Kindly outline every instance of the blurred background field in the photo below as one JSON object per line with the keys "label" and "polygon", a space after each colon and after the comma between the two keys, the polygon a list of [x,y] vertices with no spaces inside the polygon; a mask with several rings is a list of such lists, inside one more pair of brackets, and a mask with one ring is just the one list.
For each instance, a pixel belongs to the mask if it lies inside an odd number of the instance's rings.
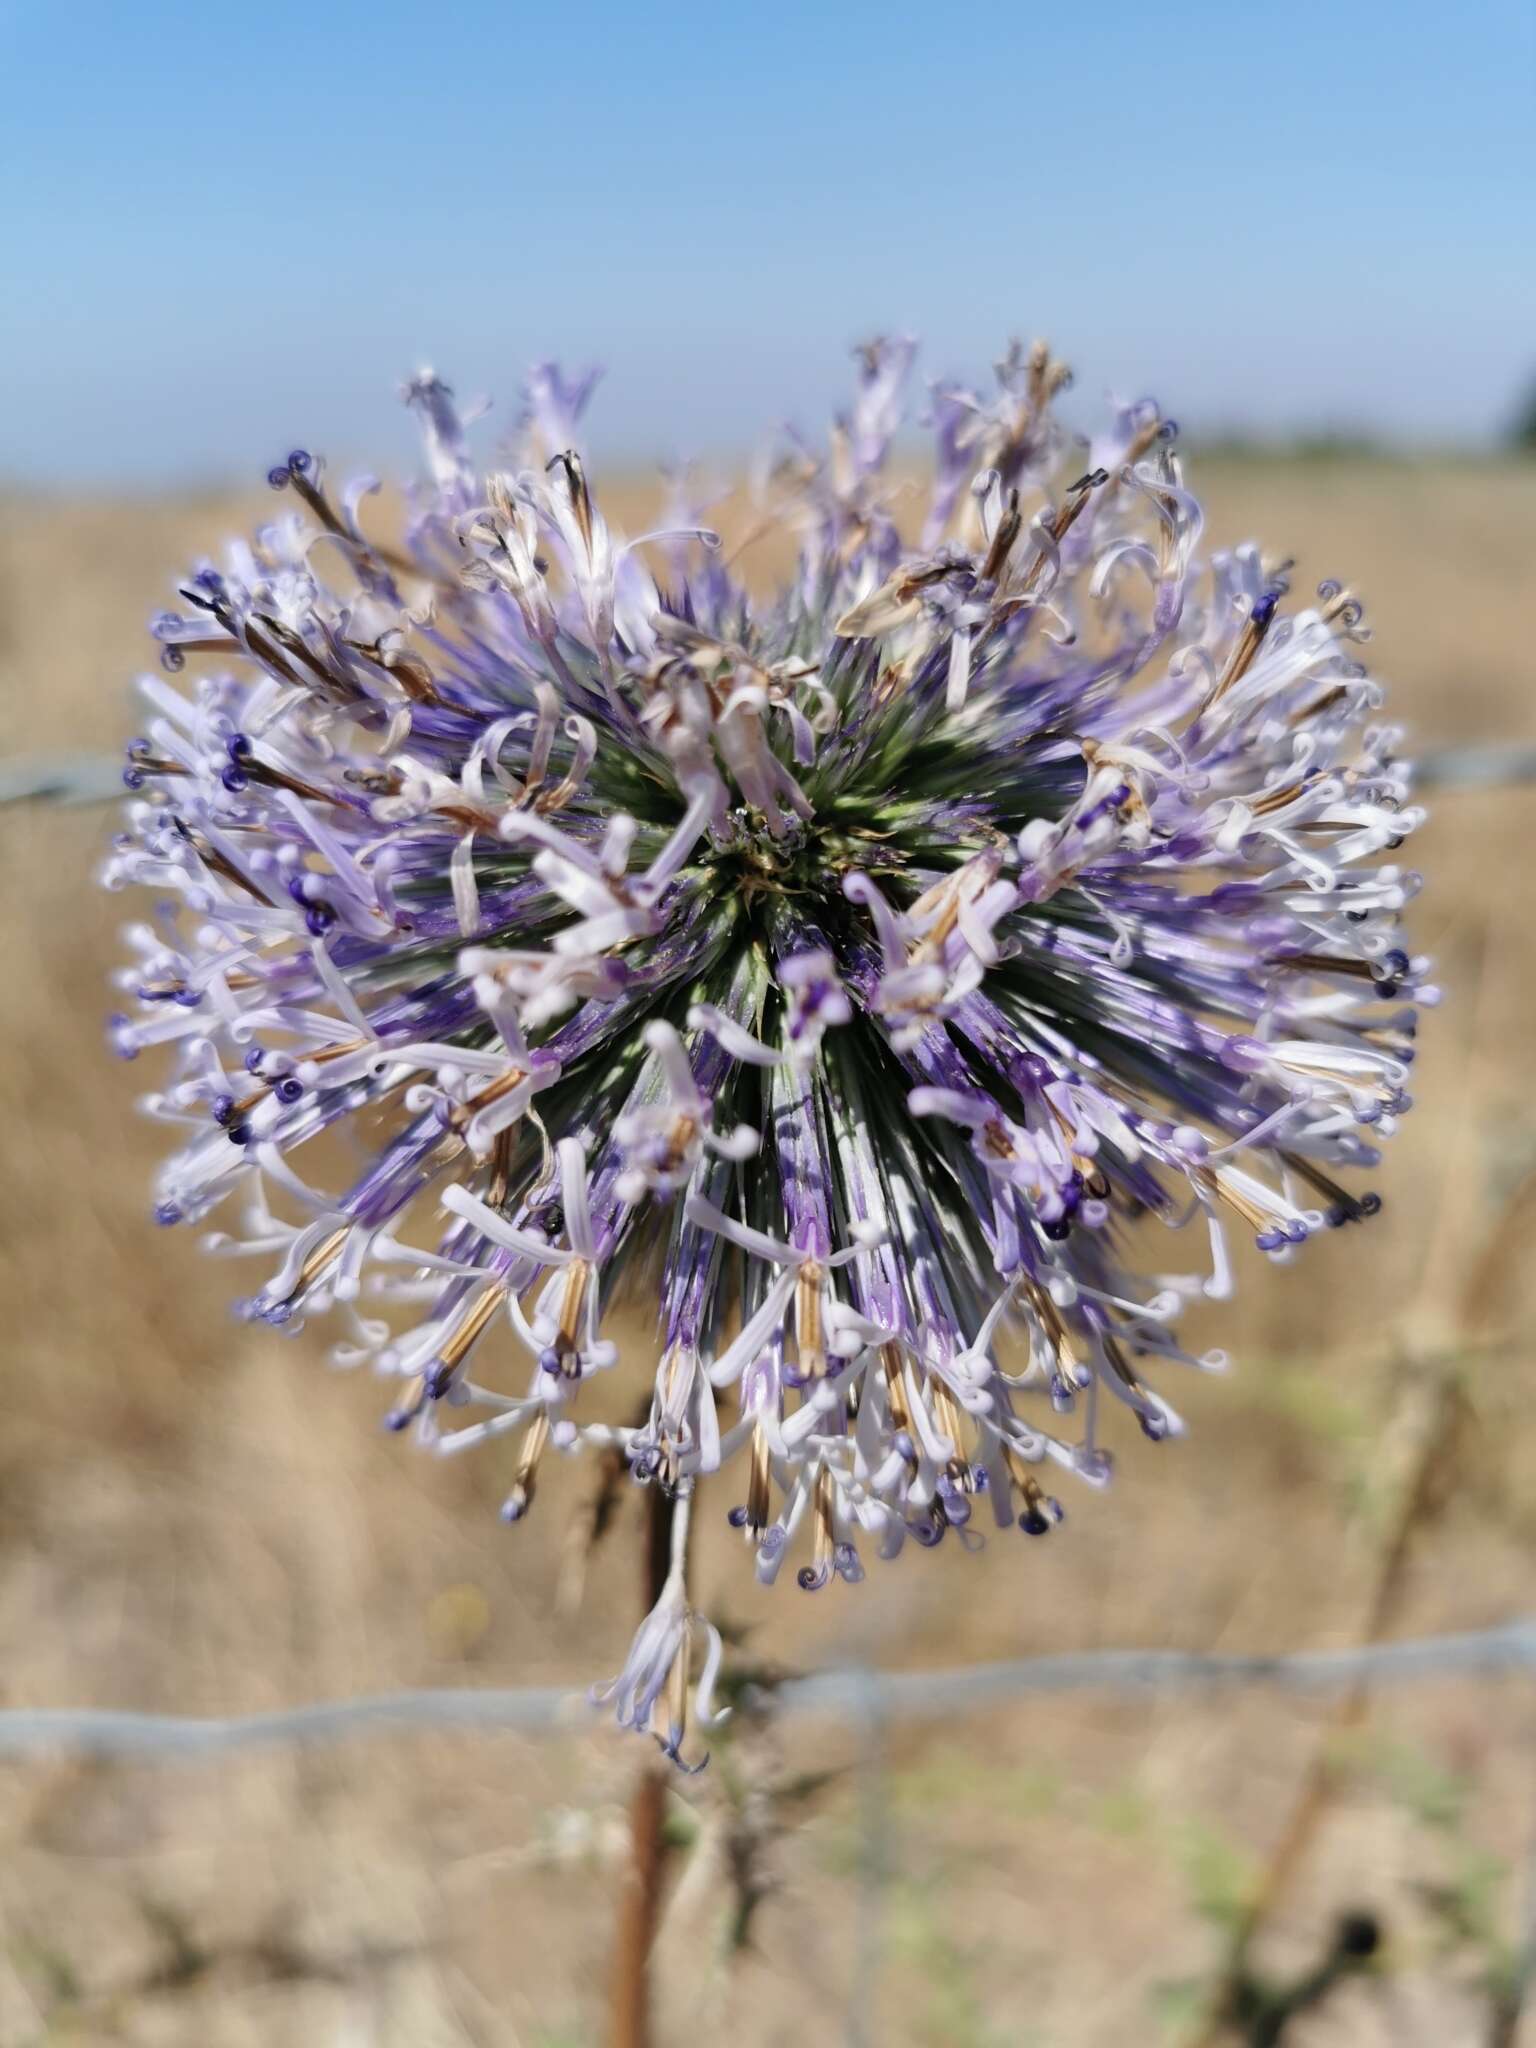
{"label": "blurred background field", "polygon": [[[148,1221],[147,1183],[163,1135],[138,1121],[102,1037],[122,905],[90,887],[111,821],[107,807],[11,804],[0,810],[7,929],[0,1244],[8,1397],[0,1448],[0,1705],[72,1703],[219,1712],[409,1685],[579,1683],[621,1661],[639,1598],[635,1503],[591,1559],[579,1604],[565,1536],[585,1476],[563,1468],[518,1532],[497,1523],[498,1459],[431,1462],[380,1430],[381,1387],[327,1370],[322,1328],[287,1344],[229,1319],[230,1271]],[[1068,1525],[1044,1545],[990,1539],[986,1557],[912,1554],[859,1590],[762,1596],[724,1526],[703,1532],[701,1601],[742,1630],[741,1656],[793,1671],[848,1657],[904,1668],[1109,1644],[1268,1650],[1359,1641],[1392,1534],[1412,1524],[1385,1618],[1393,1636],[1481,1626],[1536,1609],[1536,1345],[1530,1265],[1536,1125],[1529,1073],[1536,962],[1528,866],[1536,787],[1445,791],[1412,857],[1430,876],[1412,935],[1441,961],[1450,999],[1423,1030],[1414,1112],[1387,1151],[1380,1221],[1315,1243],[1288,1272],[1249,1262],[1226,1377],[1182,1389],[1191,1436],[1173,1445],[1127,1442],[1113,1489],[1067,1496]],[[1322,1704],[1235,1695],[1021,1700],[958,1721],[890,1731],[878,1818],[854,1771],[859,1731],[817,1722],[738,1734],[703,1778],[677,1787],[674,1870],[658,1953],[659,2036],[762,2047],[843,2040],[850,1999],[864,1998],[866,2041],[922,2048],[1189,2040],[1235,1916],[1283,1829],[1327,1728]],[[63,1762],[0,1766],[0,2043],[576,2048],[602,2039],[603,1974],[638,1746],[583,1717],[559,1737],[378,1736],[332,1751],[136,1769]],[[1486,2042],[1528,1905],[1536,1811],[1536,1713],[1528,1680],[1428,1684],[1384,1697],[1333,1745],[1328,1812],[1265,1926],[1257,1954],[1277,1974],[1313,1961],[1341,1910],[1380,1919],[1382,1959],[1285,2035],[1304,2044]],[[1190,465],[1215,534],[1297,553],[1299,587],[1340,574],[1366,598],[1375,670],[1417,747],[1536,740],[1527,568],[1536,544],[1536,464],[1216,451]],[[0,718],[7,755],[109,751],[133,728],[124,683],[176,568],[271,505],[266,495],[149,496],[0,494]],[[878,1968],[862,1955],[852,1900],[867,1858],[885,1863]],[[767,1884],[739,1955],[725,1950],[733,1883]],[[599,476],[611,516],[636,531],[645,500]]]}
{"label": "blurred background field", "polygon": [[[594,409],[594,469],[610,517],[640,532],[654,504],[624,480],[701,451],[734,475],[778,419],[824,419],[860,334],[918,331],[925,375],[984,370],[1019,323],[1039,322],[1080,373],[1072,419],[1090,425],[1104,390],[1153,393],[1185,425],[1211,536],[1297,555],[1296,588],[1347,578],[1376,630],[1369,656],[1416,748],[1536,743],[1536,461],[1505,448],[1536,370],[1536,19],[1528,0],[1491,0],[1451,17],[1419,0],[1295,0],[1256,19],[1213,0],[1083,10],[865,0],[445,11],[407,0],[22,7],[0,5],[0,764],[110,753],[136,724],[126,685],[179,570],[273,507],[260,476],[297,441],[395,476],[412,443],[390,383],[425,357],[509,425],[520,366],[542,355],[613,366]],[[0,1000],[0,1333],[0,1707],[94,1704],[214,1714],[419,1685],[570,1685],[570,1728],[544,1740],[444,1731],[172,1766],[0,1761],[0,2048],[598,2048],[630,1793],[646,1749],[589,1716],[575,1695],[622,1660],[641,1600],[633,1499],[583,1571],[566,1538],[587,1477],[560,1467],[517,1532],[496,1519],[507,1477],[496,1456],[433,1462],[380,1429],[383,1388],[327,1369],[323,1327],[288,1344],[230,1319],[235,1273],[149,1221],[149,1177],[167,1133],[139,1120],[102,1030],[126,904],[93,888],[111,807],[0,802],[6,975]],[[1089,2048],[1198,2043],[1255,1900],[1254,1968],[1292,1983],[1326,1952],[1341,1913],[1372,1916],[1380,1952],[1285,2031],[1286,2048],[1516,2048],[1520,1943],[1536,1963],[1536,1707],[1529,1675],[1384,1692],[1357,1716],[1275,1693],[1039,1697],[886,1733],[874,1774],[867,1731],[829,1721],[736,1727],[702,1777],[672,1786],[654,2048]],[[704,1529],[696,1593],[751,1661],[792,1673],[847,1659],[900,1670],[1106,1645],[1273,1651],[1481,1627],[1536,1610],[1536,1200],[1534,784],[1444,790],[1410,856],[1430,877],[1411,924],[1450,994],[1423,1030],[1413,1113],[1387,1151],[1377,1223],[1326,1237],[1286,1272],[1251,1257],[1221,1334],[1234,1370],[1179,1389],[1187,1440],[1128,1443],[1109,1494],[1072,1493],[1050,1540],[908,1555],[852,1593],[760,1595],[730,1530]],[[620,1334],[641,1363],[652,1333],[633,1317]]]}

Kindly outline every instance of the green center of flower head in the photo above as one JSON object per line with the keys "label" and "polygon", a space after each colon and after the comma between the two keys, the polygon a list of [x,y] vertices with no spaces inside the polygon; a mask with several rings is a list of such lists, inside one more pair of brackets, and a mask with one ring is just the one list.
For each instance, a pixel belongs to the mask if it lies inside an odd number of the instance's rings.
{"label": "green center of flower head", "polygon": [[[796,574],[766,601],[738,581],[692,508],[638,543],[609,532],[579,448],[589,383],[535,372],[520,465],[477,472],[448,389],[428,374],[409,387],[428,453],[403,552],[370,537],[355,490],[333,498],[304,450],[271,473],[288,509],[218,565],[200,563],[154,626],[168,671],[141,683],[149,721],[126,769],[133,797],[107,880],[148,885],[161,908],[133,928],[117,1048],[170,1059],[154,1109],[189,1130],[158,1188],[160,1221],[219,1220],[213,1248],[259,1262],[248,1315],[285,1328],[329,1312],[342,1326],[336,1354],[397,1382],[389,1421],[445,1455],[480,1445],[505,1462],[507,1519],[528,1514],[553,1455],[600,1449],[679,1502],[668,1582],[607,1697],[678,1752],[694,1634],[719,1644],[687,1600],[687,1525],[706,1490],[750,1541],[762,1583],[799,1547],[802,1586],[860,1579],[865,1561],[995,1524],[1039,1536],[1062,1517],[1047,1474],[1104,1482],[1117,1410],[1157,1441],[1180,1427],[1152,1375],[1221,1363],[1178,1342],[1182,1307],[1233,1291],[1232,1224],[1274,1259],[1380,1205],[1347,1187],[1406,1105],[1417,1006],[1435,998],[1397,925],[1418,880],[1395,857],[1420,817],[1359,653],[1360,607],[1337,583],[1292,606],[1284,574],[1249,545],[1203,552],[1202,514],[1156,406],[1124,406],[1085,449],[1054,416],[1064,372],[1042,348],[1005,357],[994,394],[934,385],[935,470],[920,533],[904,538],[885,476],[911,345],[863,351],[856,399],[822,458],[796,457],[767,483],[760,518],[800,536]],[[624,1278],[654,1291],[659,1340],[625,1338],[650,1383],[638,1405],[609,1313]],[[1179,1233],[1148,1279],[1126,1224],[1147,1217]]]}
{"label": "green center of flower head", "polygon": [[717,890],[728,896],[739,897],[748,911],[759,899],[772,896],[820,900],[840,854],[846,859],[848,848],[833,843],[825,829],[796,819],[774,833],[762,813],[740,805],[729,813],[702,864]]}

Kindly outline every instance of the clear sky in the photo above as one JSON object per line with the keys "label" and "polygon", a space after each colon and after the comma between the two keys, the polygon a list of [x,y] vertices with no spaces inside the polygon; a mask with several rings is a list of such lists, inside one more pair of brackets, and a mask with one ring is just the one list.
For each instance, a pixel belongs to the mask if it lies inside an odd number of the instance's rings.
{"label": "clear sky", "polygon": [[1433,441],[1497,434],[1536,375],[1536,30],[1530,0],[1362,0],[1263,8],[1232,1],[877,4],[415,4],[415,0],[199,0],[0,0],[0,476],[154,485],[258,471],[296,442],[394,465],[406,447],[395,386],[423,360],[510,416],[522,367],[543,354],[608,364],[592,438],[609,460],[741,450],[786,416],[814,425],[845,383],[847,346],[881,328],[923,334],[926,370],[981,375],[1009,333],[1046,333],[1077,367],[1083,417],[1102,391],[1152,392],[1192,430],[1361,427]]}

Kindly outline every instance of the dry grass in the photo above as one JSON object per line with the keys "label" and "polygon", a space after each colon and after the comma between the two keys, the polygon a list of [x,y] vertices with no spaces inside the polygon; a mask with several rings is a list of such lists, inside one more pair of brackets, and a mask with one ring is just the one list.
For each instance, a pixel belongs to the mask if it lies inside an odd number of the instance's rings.
{"label": "dry grass", "polygon": [[[144,1189],[159,1135],[136,1121],[100,1033],[119,908],[86,885],[109,824],[101,812],[30,809],[0,817],[9,915],[0,1244],[10,1394],[0,1457],[0,1700],[225,1709],[426,1682],[575,1681],[616,1662],[635,1594],[622,1535],[601,1558],[580,1615],[553,1615],[561,1500],[510,1536],[494,1520],[495,1462],[430,1464],[378,1431],[379,1389],[326,1373],[318,1334],[286,1347],[227,1318],[228,1273],[146,1222]],[[597,2039],[615,1816],[635,1755],[580,1721],[568,1740],[388,1738],[343,1752],[163,1771],[37,1765],[0,1776],[0,2042],[568,2045]],[[1507,1191],[1536,1160],[1528,1068],[1536,947],[1520,863],[1536,790],[1444,796],[1415,856],[1433,879],[1416,922],[1455,996],[1425,1034],[1418,1106],[1382,1175],[1386,1217],[1311,1248],[1299,1269],[1249,1273],[1231,1380],[1190,1389],[1191,1440],[1159,1450],[1136,1442],[1108,1499],[1083,1498],[1051,1543],[911,1558],[850,1596],[756,1598],[733,1545],[705,1547],[705,1595],[787,1663],[856,1651],[894,1664],[1134,1641],[1226,1648],[1346,1642],[1364,1605],[1394,1390],[1451,1328],[1454,1304]],[[1190,1910],[1189,1869],[1264,1850],[1284,1814],[1321,1713],[1290,1702],[1027,1702],[959,1726],[903,1736],[890,1758],[893,1883],[872,2039],[916,2048],[1156,2040],[1155,1986],[1208,1968],[1215,1937]],[[1216,531],[1305,546],[1303,575],[1345,571],[1367,598],[1396,711],[1425,743],[1536,736],[1524,571],[1536,534],[1536,472],[1278,462],[1210,465],[1204,478]],[[1382,1704],[1340,1807],[1272,1936],[1272,1955],[1302,1954],[1340,1904],[1372,1904],[1388,1921],[1396,1977],[1343,1995],[1298,2041],[1433,2042],[1477,2039],[1458,1961],[1436,1956],[1416,1887],[1460,1851],[1411,1812],[1430,1766],[1463,1782],[1469,1840],[1517,1859],[1536,1809],[1528,1697],[1450,1686]],[[208,502],[0,504],[0,732],[7,750],[111,747],[129,716],[121,684],[168,573],[248,507]],[[729,2039],[745,2048],[836,2039],[853,1964],[847,1899],[858,1844],[852,1788],[841,1778],[798,1812],[750,1952],[728,1977],[715,1964],[712,1804],[662,1942],[665,2038]],[[1471,1369],[1478,1416],[1450,1504],[1411,1557],[1399,1626],[1413,1631],[1490,1622],[1529,1607],[1536,1468],[1528,1294],[1519,1231],[1478,1286],[1483,1329],[1512,1334]],[[834,1730],[801,1733],[786,1769],[846,1763],[851,1738]]]}

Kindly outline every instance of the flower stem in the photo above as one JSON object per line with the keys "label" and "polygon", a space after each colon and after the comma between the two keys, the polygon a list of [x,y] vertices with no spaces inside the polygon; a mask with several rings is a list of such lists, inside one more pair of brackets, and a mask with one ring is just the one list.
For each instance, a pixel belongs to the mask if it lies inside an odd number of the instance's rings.
{"label": "flower stem", "polygon": [[[664,1836],[667,1772],[659,1759],[642,1765],[631,1799],[629,1860],[618,1908],[607,2039],[608,2048],[652,2048],[650,1959],[660,1919],[663,1874],[666,1855]],[[646,1489],[646,1537],[643,1562],[643,1611],[648,1612],[660,1597],[669,1576],[677,1502],[657,1484]]]}

